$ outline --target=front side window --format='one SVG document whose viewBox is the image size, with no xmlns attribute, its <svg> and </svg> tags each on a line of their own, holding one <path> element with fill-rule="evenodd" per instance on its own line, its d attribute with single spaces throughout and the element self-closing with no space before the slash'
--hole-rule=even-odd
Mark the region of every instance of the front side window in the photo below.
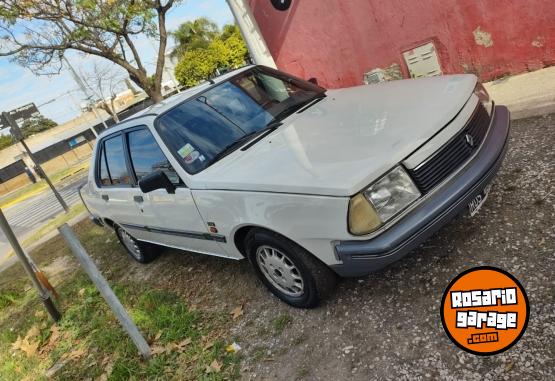
<svg viewBox="0 0 555 381">
<path fill-rule="evenodd" d="M 133 169 L 138 181 L 146 175 L 157 170 L 163 171 L 168 177 L 173 184 L 180 184 L 180 179 L 179 177 L 161 150 L 158 144 L 149 130 L 145 128 L 128 132 L 128 138 L 129 150 Z"/>
<path fill-rule="evenodd" d="M 118 136 L 108 139 L 104 141 L 104 150 L 106 157 L 107 167 L 110 177 L 112 185 L 126 185 L 130 184 L 130 177 L 128 173 L 124 154 L 122 136 L 118 134 Z"/>
<path fill-rule="evenodd" d="M 233 77 L 191 99 L 184 102 L 158 117 L 156 127 L 167 146 L 183 165 L 186 171 L 193 174 L 202 170 L 221 158 L 224 153 L 237 142 L 266 128 L 269 123 L 283 119 L 318 97 L 324 96 L 325 89 L 304 81 L 296 79 L 278 71 L 261 67 L 257 67 Z"/>
</svg>

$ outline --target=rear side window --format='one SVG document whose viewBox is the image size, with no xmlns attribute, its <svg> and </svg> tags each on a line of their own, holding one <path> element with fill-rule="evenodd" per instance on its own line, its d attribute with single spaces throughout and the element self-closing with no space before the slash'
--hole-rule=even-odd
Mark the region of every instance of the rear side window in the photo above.
<svg viewBox="0 0 555 381">
<path fill-rule="evenodd" d="M 106 157 L 107 168 L 109 173 L 112 185 L 126 185 L 130 184 L 130 177 L 127 170 L 123 147 L 122 136 L 121 135 L 105 140 L 104 145 L 104 149 Z"/>
<path fill-rule="evenodd" d="M 99 168 L 100 181 L 101 185 L 111 185 L 111 182 L 109 174 L 107 170 L 105 153 L 103 147 L 101 147 L 100 159 L 99 164 Z"/>
<path fill-rule="evenodd" d="M 179 177 L 161 150 L 158 144 L 151 133 L 148 129 L 139 129 L 128 133 L 128 138 L 129 150 L 133 169 L 138 180 L 152 172 L 159 170 L 163 171 L 168 177 L 173 184 L 180 184 L 180 179 Z"/>
</svg>

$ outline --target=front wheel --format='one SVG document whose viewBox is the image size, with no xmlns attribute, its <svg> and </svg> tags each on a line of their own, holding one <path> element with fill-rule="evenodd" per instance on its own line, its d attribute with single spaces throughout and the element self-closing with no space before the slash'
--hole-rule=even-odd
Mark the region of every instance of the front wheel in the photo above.
<svg viewBox="0 0 555 381">
<path fill-rule="evenodd" d="M 132 236 L 124 229 L 120 226 L 116 226 L 115 229 L 116 234 L 119 240 L 126 250 L 129 255 L 135 260 L 140 263 L 146 264 L 151 262 L 159 256 L 160 252 L 160 248 L 155 245 L 148 243 L 139 241 Z"/>
<path fill-rule="evenodd" d="M 301 247 L 279 235 L 265 230 L 254 229 L 246 236 L 245 245 L 248 257 L 255 270 L 256 274 L 271 292 L 283 301 L 295 307 L 302 308 L 314 308 L 333 291 L 336 283 L 336 274 L 325 265 Z"/>
</svg>

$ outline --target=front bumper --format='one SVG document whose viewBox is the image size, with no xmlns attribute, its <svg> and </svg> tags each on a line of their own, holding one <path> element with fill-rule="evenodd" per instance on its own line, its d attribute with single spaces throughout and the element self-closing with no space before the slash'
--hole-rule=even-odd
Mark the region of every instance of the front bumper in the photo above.
<svg viewBox="0 0 555 381">
<path fill-rule="evenodd" d="M 367 240 L 340 241 L 335 247 L 335 251 L 342 263 L 330 266 L 338 275 L 346 277 L 362 276 L 381 269 L 403 257 L 418 246 L 435 232 L 466 209 L 469 202 L 480 193 L 496 174 L 502 163 L 507 148 L 510 120 L 509 110 L 503 106 L 495 106 L 494 112 L 489 132 L 480 149 L 477 153 L 456 176 L 436 190 L 425 200 L 397 223 L 375 238 Z"/>
</svg>

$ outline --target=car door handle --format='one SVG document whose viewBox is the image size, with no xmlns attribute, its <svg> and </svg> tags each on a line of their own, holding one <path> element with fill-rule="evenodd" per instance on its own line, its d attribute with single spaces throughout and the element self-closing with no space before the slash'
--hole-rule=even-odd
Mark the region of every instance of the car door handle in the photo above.
<svg viewBox="0 0 555 381">
<path fill-rule="evenodd" d="M 133 198 L 135 202 L 140 203 L 142 203 L 144 200 L 145 199 L 141 196 L 134 196 Z"/>
<path fill-rule="evenodd" d="M 102 195 L 101 197 L 104 201 L 108 201 L 109 200 L 109 196 L 107 195 Z"/>
</svg>

